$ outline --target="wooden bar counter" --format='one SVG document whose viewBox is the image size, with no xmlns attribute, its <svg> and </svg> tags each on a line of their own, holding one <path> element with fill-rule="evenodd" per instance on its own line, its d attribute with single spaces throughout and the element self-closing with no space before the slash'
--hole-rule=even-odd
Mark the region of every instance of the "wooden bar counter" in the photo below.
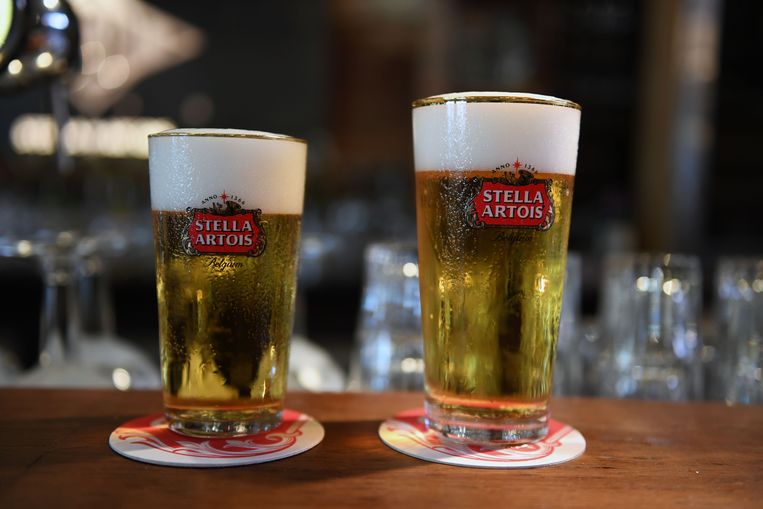
<svg viewBox="0 0 763 509">
<path fill-rule="evenodd" d="M 553 417 L 576 426 L 589 442 L 585 455 L 567 464 L 530 470 L 483 470 L 433 464 L 402 455 L 386 447 L 376 435 L 381 420 L 397 412 L 421 404 L 422 394 L 291 394 L 286 405 L 313 415 L 325 425 L 326 437 L 320 445 L 301 455 L 265 464 L 221 469 L 195 469 L 154 466 L 124 459 L 108 449 L 108 434 L 124 421 L 162 409 L 159 392 L 0 389 L 0 508 L 33 507 L 134 507 L 138 508 L 175 507 L 235 508 L 240 507 L 349 507 L 432 508 L 461 507 L 487 508 L 574 507 L 702 507 L 725 508 L 763 507 L 763 406 L 727 407 L 719 403 L 663 403 L 593 399 L 560 399 L 553 401 Z"/>
</svg>

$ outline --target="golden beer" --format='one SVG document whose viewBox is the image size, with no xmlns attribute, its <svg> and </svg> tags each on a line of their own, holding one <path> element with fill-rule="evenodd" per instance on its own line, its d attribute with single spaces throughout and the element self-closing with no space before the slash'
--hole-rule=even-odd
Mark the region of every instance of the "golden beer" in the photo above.
<svg viewBox="0 0 763 509">
<path fill-rule="evenodd" d="M 458 209 L 453 218 L 448 204 L 459 201 L 468 182 L 475 176 L 491 176 L 491 171 L 442 176 L 442 172 L 417 172 L 416 179 L 418 210 L 419 257 L 422 298 L 422 324 L 424 337 L 437 339 L 426 343 L 425 374 L 429 393 L 451 411 L 479 417 L 487 415 L 493 407 L 498 413 L 522 417 L 544 413 L 551 388 L 554 354 L 559 324 L 567 246 L 573 178 L 566 175 L 550 175 L 554 202 L 560 204 L 554 224 L 549 231 L 528 230 L 509 234 L 491 229 L 451 228 L 452 224 L 463 220 L 463 213 Z"/>
<path fill-rule="evenodd" d="M 573 186 L 579 112 L 569 103 L 551 98 L 493 93 L 486 96 L 457 94 L 414 102 L 417 220 L 428 425 L 451 438 L 473 442 L 523 443 L 541 439 L 546 433 L 555 349 L 559 328 Z M 556 158 L 533 151 L 535 145 L 548 146 L 557 109 L 563 112 L 561 121 L 574 127 L 574 149 Z M 532 109 L 543 105 L 545 117 L 537 122 Z M 440 107 L 443 114 L 416 115 L 420 111 Z M 511 143 L 511 133 L 526 137 L 519 143 Z"/>
<path fill-rule="evenodd" d="M 284 394 L 289 341 L 294 310 L 296 270 L 301 217 L 297 215 L 262 215 L 267 232 L 267 252 L 258 257 L 218 256 L 190 256 L 182 249 L 182 238 L 187 219 L 184 213 L 155 211 L 153 215 L 156 243 L 157 281 L 161 346 L 161 365 L 166 412 L 178 418 L 211 416 L 229 421 L 270 420 L 278 414 Z"/>
<path fill-rule="evenodd" d="M 279 424 L 287 380 L 289 341 L 293 322 L 304 178 L 305 144 L 297 139 L 257 132 L 220 130 L 204 131 L 182 130 L 160 133 L 151 137 L 151 186 L 156 255 L 162 380 L 166 415 L 173 429 L 187 434 L 207 436 L 242 435 L 269 429 Z"/>
</svg>

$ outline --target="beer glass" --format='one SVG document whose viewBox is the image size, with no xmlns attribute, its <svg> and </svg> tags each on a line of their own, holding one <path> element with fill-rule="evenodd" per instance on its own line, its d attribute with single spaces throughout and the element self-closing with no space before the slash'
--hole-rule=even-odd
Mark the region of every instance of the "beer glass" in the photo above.
<svg viewBox="0 0 763 509">
<path fill-rule="evenodd" d="M 531 94 L 471 92 L 428 97 L 413 102 L 413 131 L 415 160 L 419 267 L 424 345 L 427 424 L 447 437 L 465 442 L 517 444 L 536 441 L 547 435 L 555 347 L 559 328 L 581 108 L 571 101 Z"/>
<path fill-rule="evenodd" d="M 423 389 L 423 362 L 417 254 L 417 247 L 415 241 L 379 242 L 370 244 L 365 251 L 365 278 L 356 338 L 357 342 L 357 354 L 351 367 L 353 389 L 377 391 L 393 390 L 397 391 L 406 390 L 411 391 Z"/>
<path fill-rule="evenodd" d="M 698 257 L 673 253 L 618 253 L 607 256 L 604 265 L 600 312 L 600 331 L 607 348 L 601 357 L 599 394 L 610 397 L 678 401 L 701 399 L 703 394 L 700 324 L 701 317 L 702 271 Z"/>
<path fill-rule="evenodd" d="M 717 329 L 716 351 L 717 359 L 709 369 L 715 383 L 719 385 L 715 394 L 719 393 L 728 404 L 738 404 L 763 403 L 763 259 L 730 257 L 724 257 L 719 260 L 716 273 L 716 313 Z"/>
<path fill-rule="evenodd" d="M 165 414 L 173 431 L 200 436 L 230 436 L 257 433 L 275 427 L 280 421 L 287 376 L 288 349 L 293 322 L 298 249 L 303 202 L 307 144 L 301 139 L 256 131 L 179 129 L 149 135 L 150 185 L 155 245 L 162 378 Z"/>
</svg>

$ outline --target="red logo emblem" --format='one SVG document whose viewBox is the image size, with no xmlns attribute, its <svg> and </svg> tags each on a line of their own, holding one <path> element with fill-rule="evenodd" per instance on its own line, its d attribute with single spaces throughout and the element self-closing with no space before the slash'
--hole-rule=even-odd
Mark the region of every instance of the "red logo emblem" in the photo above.
<svg viewBox="0 0 763 509">
<path fill-rule="evenodd" d="M 466 206 L 466 223 L 473 228 L 500 227 L 531 228 L 546 231 L 552 226 L 554 219 L 554 207 L 550 191 L 551 180 L 545 179 L 537 179 L 529 170 L 520 170 L 515 173 L 506 173 L 499 177 L 491 178 L 474 177 L 471 182 L 473 188 Z"/>
<path fill-rule="evenodd" d="M 225 201 L 221 202 L 217 201 L 217 196 L 210 197 L 204 202 L 211 202 L 211 208 L 188 208 L 189 222 L 183 237 L 183 245 L 186 252 L 192 255 L 236 255 L 259 256 L 264 252 L 266 245 L 266 233 L 262 222 L 260 209 L 247 210 L 242 207 L 243 201 L 224 192 L 218 197 Z"/>
</svg>

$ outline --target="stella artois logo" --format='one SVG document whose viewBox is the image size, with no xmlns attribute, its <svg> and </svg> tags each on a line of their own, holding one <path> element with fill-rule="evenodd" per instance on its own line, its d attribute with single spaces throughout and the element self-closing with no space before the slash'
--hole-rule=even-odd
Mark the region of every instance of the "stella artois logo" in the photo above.
<svg viewBox="0 0 763 509">
<path fill-rule="evenodd" d="M 471 182 L 472 189 L 465 211 L 467 225 L 473 228 L 498 227 L 529 228 L 545 231 L 549 229 L 554 221 L 554 206 L 551 197 L 551 179 L 535 179 L 535 168 L 527 164 L 523 164 L 517 159 L 514 163 L 496 168 L 497 176 L 492 178 L 474 177 Z"/>
<path fill-rule="evenodd" d="M 243 255 L 256 257 L 264 252 L 266 245 L 266 235 L 260 209 L 244 209 L 245 202 L 237 196 L 228 194 L 224 190 L 221 194 L 208 197 L 201 203 L 208 208 L 188 208 L 189 223 L 184 232 L 182 241 L 184 250 L 191 255 Z"/>
</svg>

